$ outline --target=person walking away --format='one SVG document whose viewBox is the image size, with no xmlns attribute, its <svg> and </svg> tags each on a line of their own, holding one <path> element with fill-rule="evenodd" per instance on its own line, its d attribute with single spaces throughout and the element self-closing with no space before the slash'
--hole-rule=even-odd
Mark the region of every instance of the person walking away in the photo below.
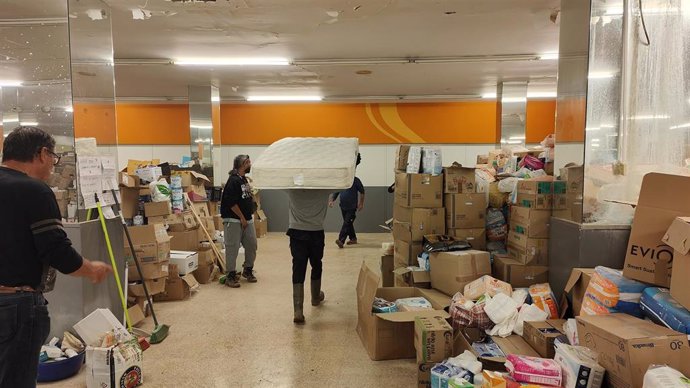
<svg viewBox="0 0 690 388">
<path fill-rule="evenodd" d="M 85 277 L 96 283 L 103 281 L 113 268 L 102 262 L 93 262 L 83 258 L 73 247 L 62 226 L 62 217 L 54 193 L 46 183 L 61 158 L 55 152 L 55 139 L 40 128 L 22 126 L 15 129 L 4 139 L 2 161 L 0 168 L 0 212 L 2 219 L 0 226 L 0 387 L 36 387 L 37 368 L 40 350 L 50 332 L 50 318 L 43 293 L 49 268 L 77 277 Z"/>
<path fill-rule="evenodd" d="M 289 227 L 287 233 L 290 239 L 290 249 L 292 257 L 292 272 L 294 316 L 293 322 L 297 324 L 305 324 L 305 318 L 303 313 L 304 293 L 304 285 L 308 263 L 311 267 L 310 281 L 311 291 L 311 306 L 319 306 L 325 299 L 325 294 L 321 288 L 321 283 L 323 269 L 322 262 L 325 244 L 325 234 L 323 224 L 326 216 L 331 190 L 316 190 L 294 189 L 288 190 L 289 204 Z"/>
<path fill-rule="evenodd" d="M 335 242 L 338 247 L 342 249 L 347 238 L 349 238 L 348 245 L 357 244 L 357 238 L 354 226 L 354 222 L 356 218 L 356 214 L 364 208 L 365 194 L 365 189 L 360 179 L 355 177 L 352 185 L 349 189 L 339 192 L 334 193 L 330 199 L 329 203 L 329 207 L 333 207 L 336 199 L 340 197 L 340 207 L 343 219 L 343 224 L 338 238 Z"/>
<path fill-rule="evenodd" d="M 251 161 L 248 155 L 239 155 L 234 158 L 233 167 L 224 190 L 221 202 L 221 215 L 224 225 L 224 235 L 226 250 L 226 259 L 227 273 L 225 285 L 232 288 L 240 288 L 239 278 L 236 271 L 237 260 L 240 244 L 244 247 L 245 253 L 242 275 L 249 283 L 257 283 L 253 270 L 256 257 L 257 241 L 253 218 L 254 202 L 251 187 L 246 176 L 251 170 Z"/>
</svg>

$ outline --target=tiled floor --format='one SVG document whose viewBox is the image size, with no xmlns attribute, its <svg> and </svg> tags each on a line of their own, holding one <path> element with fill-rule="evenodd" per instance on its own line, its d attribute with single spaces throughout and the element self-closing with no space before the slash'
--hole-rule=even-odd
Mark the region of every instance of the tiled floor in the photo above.
<svg viewBox="0 0 690 388">
<path fill-rule="evenodd" d="M 375 362 L 370 360 L 356 332 L 357 315 L 355 286 L 361 264 L 364 259 L 374 268 L 378 268 L 381 243 L 390 237 L 384 234 L 360 235 L 360 245 L 338 249 L 334 243 L 335 235 L 328 235 L 323 278 L 326 301 L 322 307 L 313 308 L 307 299 L 305 304 L 306 326 L 295 326 L 292 321 L 291 259 L 286 235 L 277 232 L 259 240 L 259 252 L 256 267 L 259 284 L 242 283 L 241 289 L 229 289 L 216 284 L 203 285 L 198 293 L 188 301 L 156 304 L 159 319 L 171 326 L 170 336 L 161 344 L 153 346 L 145 352 L 144 375 L 146 387 L 416 387 L 416 365 L 414 360 Z M 40 385 L 48 387 L 86 387 L 83 372 L 73 378 L 57 383 Z M 151 329 L 152 323 L 147 321 L 144 328 Z"/>
</svg>

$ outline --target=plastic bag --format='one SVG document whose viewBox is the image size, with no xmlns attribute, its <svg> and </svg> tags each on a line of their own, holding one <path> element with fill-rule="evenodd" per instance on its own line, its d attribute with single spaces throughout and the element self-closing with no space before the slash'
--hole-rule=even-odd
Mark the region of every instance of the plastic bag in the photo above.
<svg viewBox="0 0 690 388">
<path fill-rule="evenodd" d="M 523 335 L 524 326 L 524 322 L 528 321 L 532 322 L 536 322 L 545 321 L 548 317 L 548 313 L 547 313 L 534 305 L 523 304 L 518 314 L 516 325 L 513 330 L 514 333 L 521 336 Z"/>
<path fill-rule="evenodd" d="M 562 374 L 560 366 L 554 360 L 541 358 L 509 354 L 506 358 L 507 360 L 505 364 L 507 369 L 512 377 L 519 382 L 541 384 L 560 387 L 562 382 Z"/>
<path fill-rule="evenodd" d="M 486 233 L 488 241 L 505 241 L 508 235 L 508 226 L 507 222 L 503 213 L 500 209 L 489 208 L 487 211 L 487 219 Z"/>
<path fill-rule="evenodd" d="M 157 181 L 149 184 L 149 188 L 151 192 L 151 197 L 153 202 L 161 202 L 170 201 L 171 197 L 171 191 L 170 186 L 165 179 L 162 178 Z"/>
<path fill-rule="evenodd" d="M 678 332 L 690 335 L 690 312 L 674 299 L 671 296 L 668 289 L 653 287 L 644 289 L 641 299 L 640 305 L 645 317 L 660 325 L 668 327 Z"/>
<path fill-rule="evenodd" d="M 377 296 L 374 300 L 372 307 L 372 312 L 377 313 L 390 313 L 398 311 L 397 305 L 394 303 L 378 297 Z"/>
<path fill-rule="evenodd" d="M 540 143 L 541 146 L 545 148 L 551 148 L 555 147 L 555 135 L 553 134 L 549 134 L 551 135 L 546 136 Z"/>
<path fill-rule="evenodd" d="M 673 368 L 665 365 L 651 365 L 644 376 L 643 388 L 690 388 L 690 379 L 689 379 L 681 373 Z"/>
<path fill-rule="evenodd" d="M 640 300 L 642 293 L 648 286 L 643 283 L 623 277 L 622 271 L 616 270 L 601 266 L 597 266 L 586 291 L 581 313 L 588 315 L 601 315 L 618 312 L 626 313 L 641 318 L 643 315 L 640 306 Z"/>
<path fill-rule="evenodd" d="M 535 170 L 539 170 L 544 168 L 544 163 L 540 160 L 537 158 L 529 154 L 524 156 L 518 165 L 520 168 L 524 167 L 528 169 L 533 171 Z"/>
<path fill-rule="evenodd" d="M 499 181 L 498 186 L 499 191 L 505 193 L 510 193 L 516 190 L 518 183 L 520 179 L 516 177 L 508 177 L 510 178 L 506 178 Z"/>
<path fill-rule="evenodd" d="M 422 172 L 426 174 L 438 175 L 442 174 L 442 153 L 440 148 L 434 147 L 422 147 L 422 160 L 421 164 Z"/>
<path fill-rule="evenodd" d="M 567 337 L 570 344 L 574 346 L 579 346 L 579 338 L 577 330 L 577 326 L 576 319 L 571 318 L 566 321 L 563 326 L 563 330 Z"/>
<path fill-rule="evenodd" d="M 518 304 L 509 296 L 502 293 L 498 294 L 487 303 L 485 310 L 490 319 L 496 324 L 492 329 L 487 330 L 487 334 L 494 336 L 506 337 L 512 334 L 513 331 L 517 322 L 518 314 Z"/>
</svg>

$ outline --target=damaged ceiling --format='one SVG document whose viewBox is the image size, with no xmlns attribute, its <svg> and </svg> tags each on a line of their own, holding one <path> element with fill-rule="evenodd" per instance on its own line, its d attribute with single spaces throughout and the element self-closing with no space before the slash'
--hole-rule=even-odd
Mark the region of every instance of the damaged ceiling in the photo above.
<svg viewBox="0 0 690 388">
<path fill-rule="evenodd" d="M 561 3 L 557 0 L 422 0 L 220 0 L 213 2 L 175 2 L 164 0 L 104 0 L 112 9 L 111 17 L 115 60 L 116 93 L 118 97 L 159 98 L 177 98 L 186 96 L 188 85 L 215 84 L 224 99 L 246 98 L 251 95 L 318 95 L 334 99 L 355 99 L 359 96 L 446 96 L 450 99 L 478 97 L 485 93 L 495 92 L 497 82 L 504 80 L 529 80 L 532 92 L 556 92 L 557 60 L 536 60 L 540 54 L 558 51 L 558 25 L 550 19 Z M 288 66 L 180 66 L 170 63 L 180 59 L 263 58 L 286 58 L 295 64 Z M 78 62 L 101 56 L 98 46 L 88 49 L 72 61 Z M 19 15 L 1 15 L 0 19 L 27 17 L 24 11 L 28 5 L 16 0 L 2 0 L 22 8 Z M 70 17 L 90 17 L 81 12 Z"/>
</svg>

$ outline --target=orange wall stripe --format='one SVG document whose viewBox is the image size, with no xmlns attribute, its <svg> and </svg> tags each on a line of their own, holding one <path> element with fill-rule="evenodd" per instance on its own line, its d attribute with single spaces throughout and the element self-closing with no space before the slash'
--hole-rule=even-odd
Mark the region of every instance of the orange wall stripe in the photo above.
<svg viewBox="0 0 690 388">
<path fill-rule="evenodd" d="M 586 101 L 584 97 L 571 97 L 560 99 L 557 104 L 556 131 L 556 138 L 559 143 L 576 142 L 584 142 L 585 132 Z"/>
<path fill-rule="evenodd" d="M 552 100 L 544 101 L 528 101 L 526 115 L 526 143 L 540 143 L 547 136 L 554 133 L 555 124 L 556 102 Z"/>
<path fill-rule="evenodd" d="M 359 104 L 220 104 L 221 131 L 214 133 L 214 140 L 221 136 L 222 144 L 243 145 L 267 145 L 281 138 L 289 136 L 335 136 L 358 137 L 361 144 L 396 144 L 404 142 L 442 144 L 494 144 L 498 137 L 496 126 L 500 107 L 495 101 L 465 101 L 453 103 Z M 112 114 L 112 109 L 106 105 L 92 104 L 75 104 L 74 120 L 76 137 L 97 137 L 99 144 L 114 144 L 133 145 L 188 145 L 190 141 L 188 105 L 184 104 L 146 104 L 118 103 L 116 107 L 117 135 L 108 125 L 107 114 Z M 553 131 L 556 105 L 555 101 L 530 101 L 527 105 L 526 137 L 528 143 L 537 143 Z"/>
</svg>

